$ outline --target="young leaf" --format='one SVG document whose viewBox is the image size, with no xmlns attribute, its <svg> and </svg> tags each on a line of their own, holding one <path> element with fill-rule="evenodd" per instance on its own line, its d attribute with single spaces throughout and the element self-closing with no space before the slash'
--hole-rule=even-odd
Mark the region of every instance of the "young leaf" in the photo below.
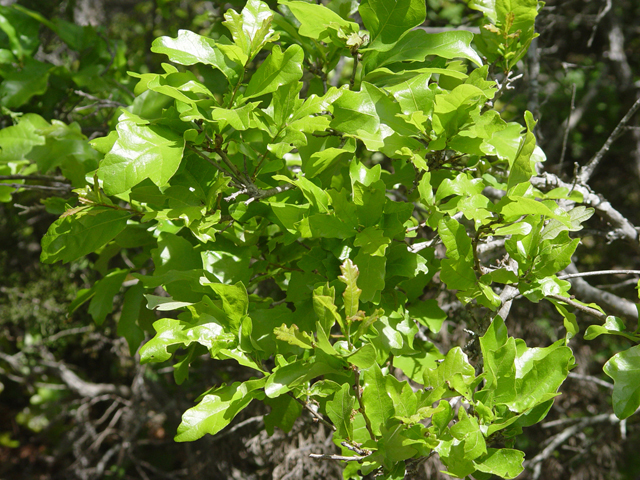
<svg viewBox="0 0 640 480">
<path fill-rule="evenodd" d="M 296 18 L 300 23 L 299 31 L 300 35 L 318 40 L 326 41 L 330 36 L 329 28 L 340 29 L 346 34 L 359 31 L 359 27 L 356 23 L 345 20 L 338 14 L 321 4 L 314 4 L 301 1 L 280 0 L 279 3 L 288 7 Z"/>
<path fill-rule="evenodd" d="M 197 63 L 201 63 L 213 66 L 221 71 L 229 81 L 233 83 L 237 81 L 241 66 L 237 64 L 225 56 L 221 50 L 217 48 L 216 43 L 213 39 L 199 35 L 193 32 L 186 30 L 179 30 L 176 38 L 166 37 L 159 37 L 154 40 L 151 47 L 151 52 L 166 54 L 172 62 L 182 65 L 192 65 Z M 230 42 L 226 37 L 222 36 L 218 41 L 224 44 L 229 44 Z"/>
<path fill-rule="evenodd" d="M 256 390 L 264 386 L 266 378 L 256 379 L 241 383 L 237 382 L 232 385 L 219 388 L 205 395 L 198 405 L 184 412 L 181 423 L 178 427 L 174 440 L 178 442 L 194 441 L 207 434 L 214 435 L 227 426 L 240 411 L 247 407 L 256 396 Z"/>
<path fill-rule="evenodd" d="M 311 349 L 315 347 L 315 342 L 312 336 L 305 332 L 301 332 L 295 323 L 288 328 L 285 323 L 280 326 L 274 329 L 275 334 L 277 339 L 302 348 L 305 349 Z"/>
<path fill-rule="evenodd" d="M 302 63 L 304 56 L 302 48 L 298 45 L 293 44 L 283 52 L 279 46 L 274 46 L 272 52 L 267 58 L 258 68 L 251 78 L 244 94 L 244 98 L 247 99 L 273 92 L 282 85 L 288 84 L 300 80 L 302 76 Z"/>
<path fill-rule="evenodd" d="M 343 294 L 345 309 L 345 313 L 347 318 L 357 315 L 359 308 L 359 300 L 362 290 L 357 285 L 357 281 L 359 274 L 358 268 L 350 259 L 346 259 L 344 263 L 340 267 L 342 275 L 337 278 L 342 282 L 346 284 L 346 288 Z"/>
</svg>

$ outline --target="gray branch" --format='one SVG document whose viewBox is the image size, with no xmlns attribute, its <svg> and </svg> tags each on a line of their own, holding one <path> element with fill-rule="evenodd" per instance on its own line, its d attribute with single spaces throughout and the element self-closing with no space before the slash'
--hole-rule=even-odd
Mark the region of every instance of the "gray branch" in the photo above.
<svg viewBox="0 0 640 480">
<path fill-rule="evenodd" d="M 581 277 L 571 277 L 569 280 L 572 286 L 572 292 L 582 301 L 588 303 L 595 303 L 600 306 L 606 311 L 610 312 L 614 315 L 620 317 L 630 320 L 636 320 L 638 317 L 638 312 L 635 304 L 628 300 L 608 292 L 604 291 L 592 286 Z M 570 274 L 574 274 L 578 273 L 577 267 L 572 263 L 564 270 Z"/>
<path fill-rule="evenodd" d="M 612 241 L 618 239 L 623 239 L 627 241 L 640 253 L 640 244 L 638 241 L 638 232 L 633 224 L 610 204 L 606 199 L 592 192 L 588 186 L 580 185 L 573 185 L 562 181 L 555 175 L 547 173 L 543 173 L 532 178 L 531 182 L 534 187 L 546 192 L 558 187 L 562 187 L 579 192 L 583 195 L 583 204 L 593 207 L 600 218 L 601 218 L 611 225 L 612 229 L 607 235 L 607 240 Z"/>
</svg>

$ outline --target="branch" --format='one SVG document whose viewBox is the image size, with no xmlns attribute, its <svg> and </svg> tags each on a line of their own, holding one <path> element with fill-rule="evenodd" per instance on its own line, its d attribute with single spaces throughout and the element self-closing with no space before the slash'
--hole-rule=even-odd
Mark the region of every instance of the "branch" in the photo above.
<svg viewBox="0 0 640 480">
<path fill-rule="evenodd" d="M 22 189 L 41 190 L 45 191 L 68 192 L 74 188 L 70 185 L 51 186 L 39 185 L 23 184 L 13 183 L 3 183 L 5 182 L 1 183 L 0 182 L 0 186 L 5 187 L 11 187 L 17 190 Z"/>
<path fill-rule="evenodd" d="M 329 422 L 319 413 L 307 402 L 300 399 L 296 397 L 290 392 L 287 393 L 306 409 L 316 420 L 321 422 L 321 423 L 329 428 L 333 431 L 336 431 L 337 429 L 334 425 Z"/>
<path fill-rule="evenodd" d="M 315 454 L 313 453 L 309 455 L 310 458 L 326 460 L 354 461 L 360 462 L 367 458 L 367 456 L 347 456 L 327 454 Z"/>
<path fill-rule="evenodd" d="M 638 241 L 638 232 L 633 224 L 619 212 L 604 198 L 594 193 L 586 186 L 578 184 L 574 185 L 564 182 L 555 175 L 547 173 L 544 173 L 531 178 L 531 184 L 536 188 L 542 191 L 546 192 L 558 187 L 562 187 L 576 191 L 583 195 L 583 204 L 594 208 L 598 216 L 610 224 L 614 229 L 607 233 L 607 238 L 610 242 L 616 239 L 623 239 L 627 241 L 640 253 L 640 244 Z"/>
<path fill-rule="evenodd" d="M 551 456 L 555 450 L 559 446 L 571 437 L 589 425 L 608 421 L 614 424 L 621 421 L 613 414 L 606 413 L 586 418 L 580 420 L 577 424 L 567 428 L 555 437 L 545 449 L 525 464 L 529 468 L 533 467 L 533 478 L 537 480 L 540 476 L 542 462 Z"/>
<path fill-rule="evenodd" d="M 551 294 L 546 296 L 547 297 L 567 304 L 604 322 L 607 317 L 607 315 L 593 308 L 584 305 L 568 298 L 558 295 Z"/>
<path fill-rule="evenodd" d="M 64 177 L 60 176 L 35 175 L 26 175 L 14 174 L 12 175 L 0 175 L 0 180 L 36 180 L 56 182 L 65 182 L 68 180 Z"/>
<path fill-rule="evenodd" d="M 580 170 L 576 178 L 577 182 L 584 185 L 588 182 L 598 165 L 613 143 L 623 132 L 627 123 L 640 107 L 640 99 L 639 97 L 615 128 L 605 143 L 592 159 L 584 166 Z"/>
<path fill-rule="evenodd" d="M 591 382 L 604 387 L 611 390 L 615 387 L 612 383 L 605 381 L 593 376 L 585 375 L 569 372 L 568 377 L 573 379 Z"/>
<path fill-rule="evenodd" d="M 245 201 L 245 205 L 248 205 L 254 201 L 273 196 L 288 190 L 292 189 L 296 186 L 292 184 L 286 184 L 284 185 L 265 190 L 259 189 L 254 185 L 253 188 L 247 187 L 240 189 L 224 199 L 225 201 L 230 202 L 234 200 L 239 196 L 245 194 L 249 195 L 251 197 Z"/>
<path fill-rule="evenodd" d="M 56 361 L 53 355 L 47 349 L 42 349 L 41 355 L 45 361 L 45 365 L 55 370 L 63 382 L 73 391 L 84 397 L 95 397 L 109 393 L 114 393 L 126 397 L 131 397 L 131 392 L 127 386 L 122 385 L 108 384 L 98 384 L 85 381 L 67 367 L 65 363 Z"/>
<path fill-rule="evenodd" d="M 608 292 L 604 291 L 592 286 L 580 277 L 574 277 L 569 279 L 572 285 L 572 290 L 576 297 L 580 298 L 583 302 L 595 303 L 617 316 L 632 320 L 638 319 L 638 312 L 635 304 L 628 300 Z M 574 274 L 578 273 L 576 266 L 572 263 L 564 270 L 570 274 Z"/>
<path fill-rule="evenodd" d="M 561 280 L 590 276 L 606 275 L 613 274 L 621 274 L 636 275 L 640 275 L 640 270 L 600 270 L 602 271 L 581 272 L 562 275 L 556 277 Z"/>
</svg>

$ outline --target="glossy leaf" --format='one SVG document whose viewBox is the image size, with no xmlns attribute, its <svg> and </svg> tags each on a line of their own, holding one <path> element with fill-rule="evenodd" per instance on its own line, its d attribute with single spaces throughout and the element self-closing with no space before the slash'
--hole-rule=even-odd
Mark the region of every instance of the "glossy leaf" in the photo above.
<svg viewBox="0 0 640 480">
<path fill-rule="evenodd" d="M 119 136 L 113 147 L 100 164 L 99 175 L 103 182 L 105 192 L 109 195 L 123 193 L 147 178 L 159 186 L 164 186 L 175 173 L 181 161 L 185 144 L 184 139 L 165 127 L 149 125 L 139 125 L 133 120 L 121 115 L 117 128 Z"/>
<path fill-rule="evenodd" d="M 279 87 L 283 85 L 298 81 L 302 76 L 302 68 L 301 64 L 304 56 L 302 48 L 297 45 L 292 45 L 283 52 L 279 46 L 274 46 L 272 52 L 251 77 L 244 94 L 245 99 L 251 98 L 273 92 Z"/>
<path fill-rule="evenodd" d="M 255 380 L 250 380 L 243 383 L 236 382 L 232 385 L 219 388 L 205 395 L 198 405 L 187 410 L 182 417 L 182 421 L 178 427 L 177 433 L 174 439 L 179 442 L 196 440 L 207 434 L 214 435 L 228 425 L 239 412 L 248 406 L 257 394 L 256 390 L 263 386 L 266 379 L 262 378 Z"/>
<path fill-rule="evenodd" d="M 371 421 L 374 434 L 380 435 L 382 426 L 394 415 L 394 407 L 391 399 L 386 390 L 386 383 L 379 366 L 375 363 L 372 367 L 363 371 L 363 385 L 362 400 L 366 410 L 367 414 Z"/>
<path fill-rule="evenodd" d="M 406 32 L 423 23 L 426 16 L 425 2 L 418 0 L 364 0 L 359 7 L 359 11 L 365 26 L 369 32 L 370 41 L 366 48 L 381 51 L 389 51 Z"/>
<path fill-rule="evenodd" d="M 613 356 L 604 366 L 603 371 L 614 380 L 613 403 L 614 412 L 618 418 L 623 419 L 627 418 L 637 411 L 640 404 L 640 346 L 634 346 Z"/>
<path fill-rule="evenodd" d="M 88 207 L 69 212 L 64 216 L 55 221 L 49 228 L 42 241 L 41 261 L 45 263 L 53 263 L 59 261 L 66 263 L 75 260 L 95 251 L 116 237 L 126 226 L 127 221 L 131 216 L 130 212 L 104 207 Z"/>
<path fill-rule="evenodd" d="M 408 61 L 415 62 L 424 61 L 427 56 L 433 55 L 447 59 L 460 58 L 465 58 L 480 66 L 483 62 L 470 44 L 473 39 L 473 34 L 465 31 L 453 31 L 438 33 L 427 33 L 423 30 L 413 30 L 405 35 L 393 48 L 375 55 L 372 60 L 378 68 L 397 62 Z"/>
<path fill-rule="evenodd" d="M 218 47 L 213 39 L 202 36 L 187 30 L 179 30 L 176 38 L 166 37 L 160 37 L 154 40 L 151 47 L 151 51 L 167 55 L 172 62 L 182 65 L 192 65 L 199 63 L 210 65 L 220 70 L 230 82 L 237 81 L 238 76 L 241 66 L 228 59 Z M 224 36 L 218 41 L 224 44 L 228 44 L 229 40 Z"/>
</svg>

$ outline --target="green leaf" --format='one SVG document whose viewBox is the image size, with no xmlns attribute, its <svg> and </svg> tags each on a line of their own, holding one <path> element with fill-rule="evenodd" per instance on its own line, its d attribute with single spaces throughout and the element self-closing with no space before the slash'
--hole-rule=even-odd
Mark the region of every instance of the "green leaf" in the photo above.
<svg viewBox="0 0 640 480">
<path fill-rule="evenodd" d="M 210 38 L 204 37 L 188 30 L 178 30 L 178 34 L 176 38 L 166 37 L 159 37 L 154 40 L 151 47 L 152 52 L 159 53 L 167 55 L 172 62 L 182 65 L 192 65 L 199 63 L 210 65 L 221 71 L 230 82 L 235 83 L 241 71 L 241 66 L 232 61 L 224 55 L 222 51 L 216 46 L 216 42 Z M 231 42 L 223 36 L 217 41 L 224 44 L 228 44 Z"/>
<path fill-rule="evenodd" d="M 101 325 L 109 314 L 113 311 L 114 305 L 114 298 L 120 290 L 123 283 L 129 271 L 121 269 L 117 269 L 110 272 L 102 279 L 94 285 L 95 293 L 89 305 L 88 312 L 93 318 L 97 325 Z"/>
<path fill-rule="evenodd" d="M 406 32 L 423 23 L 426 17 L 426 9 L 425 2 L 421 0 L 363 0 L 358 9 L 365 26 L 369 32 L 371 42 L 367 45 L 368 49 L 380 51 L 389 51 Z"/>
<path fill-rule="evenodd" d="M 514 401 L 504 403 L 514 411 L 523 412 L 556 396 L 558 389 L 567 377 L 569 368 L 573 365 L 574 361 L 571 349 L 563 345 L 565 340 L 561 340 L 548 347 L 542 348 L 519 349 L 515 362 L 516 370 L 515 390 L 517 395 Z"/>
<path fill-rule="evenodd" d="M 46 263 L 53 263 L 59 261 L 65 263 L 75 260 L 95 251 L 113 239 L 126 227 L 127 221 L 132 215 L 128 212 L 105 207 L 87 207 L 78 209 L 70 210 L 52 224 L 42 240 L 41 262 Z"/>
<path fill-rule="evenodd" d="M 248 311 L 249 301 L 246 289 L 243 283 L 239 282 L 234 285 L 223 284 L 219 283 L 203 283 L 212 289 L 220 299 L 222 303 L 222 309 L 227 316 L 232 320 L 234 331 L 237 331 L 243 319 L 247 314 Z"/>
<path fill-rule="evenodd" d="M 0 105 L 10 109 L 15 109 L 26 104 L 35 96 L 44 94 L 47 90 L 48 86 L 50 72 L 52 65 L 48 63 L 44 63 L 30 57 L 25 57 L 22 65 L 4 65 L 0 64 L 0 75 L 3 79 L 0 85 Z"/>
<path fill-rule="evenodd" d="M 183 414 L 181 423 L 178 427 L 174 440 L 178 442 L 194 441 L 207 434 L 214 435 L 228 425 L 239 412 L 248 406 L 257 395 L 256 390 L 264 386 L 266 378 L 256 379 L 241 383 L 237 382 L 232 385 L 219 388 L 205 395 L 198 405 L 189 409 Z"/>
<path fill-rule="evenodd" d="M 486 454 L 481 457 L 474 460 L 473 464 L 479 471 L 499 476 L 506 479 L 512 479 L 518 476 L 524 469 L 523 465 L 524 457 L 524 452 L 517 450 L 505 448 L 499 449 L 488 448 Z"/>
<path fill-rule="evenodd" d="M 348 362 L 354 365 L 359 368 L 364 369 L 368 369 L 375 363 L 376 359 L 376 351 L 374 345 L 367 343 L 352 353 L 344 357 Z"/>
<path fill-rule="evenodd" d="M 279 86 L 299 81 L 302 76 L 302 62 L 304 58 L 304 54 L 302 48 L 298 45 L 290 45 L 283 53 L 279 46 L 274 46 L 271 53 L 263 63 L 258 68 L 251 78 L 244 94 L 244 98 L 247 99 L 274 92 Z"/>
<path fill-rule="evenodd" d="M 637 410 L 640 405 L 640 345 L 637 345 L 617 354 L 607 361 L 603 368 L 604 373 L 614 380 L 613 401 L 613 406 L 616 416 L 621 419 L 627 418 L 633 414 Z"/>
<path fill-rule="evenodd" d="M 371 421 L 372 429 L 375 435 L 381 435 L 381 428 L 394 414 L 394 409 L 393 402 L 387 392 L 385 379 L 379 367 L 376 362 L 372 367 L 363 371 L 363 383 L 362 400 L 368 417 Z"/>
<path fill-rule="evenodd" d="M 144 332 L 139 325 L 138 321 L 141 309 L 144 303 L 144 295 L 143 297 L 144 285 L 140 282 L 131 287 L 126 291 L 120 316 L 118 320 L 117 334 L 125 338 L 129 347 L 130 355 L 133 357 L 144 339 Z"/>
<path fill-rule="evenodd" d="M 425 372 L 424 377 L 424 386 L 431 386 L 433 389 L 429 398 L 433 397 L 436 401 L 444 396 L 453 396 L 452 393 L 455 392 L 470 400 L 471 396 L 471 391 L 469 387 L 475 380 L 475 369 L 469 364 L 467 356 L 460 347 L 453 347 L 447 354 L 443 362 L 439 364 L 437 368 Z"/>
<path fill-rule="evenodd" d="M 417 133 L 417 129 L 398 116 L 401 112 L 400 106 L 391 95 L 367 82 L 362 82 L 360 92 L 346 91 L 333 103 L 334 113 L 334 118 L 331 124 L 333 128 L 363 141 L 369 150 L 375 151 L 384 148 L 385 140 L 395 134 L 409 136 Z"/>
<path fill-rule="evenodd" d="M 185 145 L 184 139 L 166 127 L 149 125 L 139 125 L 124 113 L 120 118 L 116 128 L 119 136 L 113 147 L 101 163 L 98 174 L 103 183 L 104 190 L 107 195 L 114 195 L 123 193 L 147 178 L 154 182 L 159 187 L 165 186 L 177 170 L 182 158 Z"/>
<path fill-rule="evenodd" d="M 359 285 L 362 290 L 360 300 L 364 302 L 373 301 L 377 293 L 385 288 L 385 275 L 386 257 L 372 256 L 360 252 L 354 259 L 354 263 L 356 264 L 360 273 L 360 281 Z"/>
<path fill-rule="evenodd" d="M 45 137 L 38 133 L 36 130 L 49 127 L 49 123 L 40 116 L 35 114 L 28 113 L 21 116 L 17 125 L 7 127 L 0 130 L 0 163 L 5 163 L 23 160 L 27 154 L 31 151 L 34 146 L 45 144 Z"/>
<path fill-rule="evenodd" d="M 271 412 L 264 417 L 265 429 L 269 435 L 273 435 L 275 426 L 279 428 L 284 432 L 288 433 L 302 412 L 302 405 L 289 395 L 283 395 L 276 398 L 265 398 L 264 403 L 271 407 Z"/>
<path fill-rule="evenodd" d="M 282 324 L 281 326 L 274 329 L 274 333 L 277 339 L 284 341 L 292 345 L 300 347 L 304 349 L 310 349 L 314 348 L 315 344 L 314 338 L 306 332 L 301 332 L 295 323 L 288 328 L 286 324 Z"/>
<path fill-rule="evenodd" d="M 273 398 L 281 395 L 289 391 L 295 387 L 311 380 L 319 376 L 334 372 L 334 370 L 330 365 L 320 362 L 315 362 L 311 363 L 302 360 L 298 360 L 294 362 L 277 368 L 273 372 L 268 378 L 265 388 L 265 392 L 268 397 Z"/>
<path fill-rule="evenodd" d="M 169 233 L 163 232 L 159 237 L 156 249 L 151 249 L 151 256 L 155 266 L 154 276 L 161 276 L 173 270 L 180 271 L 187 271 L 191 270 L 202 269 L 202 261 L 198 252 L 194 251 L 193 245 L 189 241 L 182 237 Z"/>
<path fill-rule="evenodd" d="M 231 9 L 226 12 L 224 16 L 225 20 L 223 24 L 228 28 L 231 33 L 235 43 L 233 50 L 238 50 L 231 55 L 230 49 L 223 49 L 229 56 L 244 66 L 248 60 L 252 60 L 267 42 L 277 40 L 278 35 L 273 32 L 271 25 L 273 18 L 273 13 L 270 9 L 267 4 L 258 0 L 249 0 L 240 14 Z"/>
<path fill-rule="evenodd" d="M 374 61 L 376 69 L 397 62 L 423 62 L 428 55 L 433 55 L 448 59 L 463 58 L 470 60 L 478 66 L 482 66 L 482 60 L 470 45 L 474 37 L 471 32 L 463 31 L 451 31 L 439 33 L 428 33 L 423 30 L 413 30 L 405 35 L 392 49 L 374 55 L 367 65 L 371 69 L 370 63 Z"/>
<path fill-rule="evenodd" d="M 302 36 L 325 41 L 330 37 L 330 28 L 337 30 L 341 29 L 345 33 L 357 32 L 359 28 L 357 24 L 346 20 L 336 13 L 323 5 L 307 3 L 302 1 L 298 1 L 280 0 L 279 3 L 286 6 L 300 23 L 298 31 Z M 342 46 L 346 45 L 343 42 Z"/>
<path fill-rule="evenodd" d="M 530 111 L 525 111 L 525 119 L 527 130 L 514 161 L 511 165 L 511 169 L 508 180 L 508 188 L 510 189 L 514 186 L 520 183 L 527 182 L 535 172 L 531 159 L 533 153 L 536 145 L 535 137 L 533 133 L 536 124 Z"/>
<path fill-rule="evenodd" d="M 351 394 L 351 389 L 349 384 L 343 384 L 340 390 L 335 393 L 333 399 L 327 402 L 326 409 L 327 414 L 332 422 L 337 427 L 336 434 L 338 438 L 353 439 L 353 428 L 352 413 L 355 399 Z"/>
<path fill-rule="evenodd" d="M 346 284 L 346 288 L 343 294 L 345 310 L 345 315 L 349 318 L 357 315 L 359 308 L 359 299 L 363 291 L 357 286 L 357 281 L 359 274 L 358 268 L 350 259 L 346 259 L 340 267 L 342 275 L 337 278 L 342 282 Z"/>
<path fill-rule="evenodd" d="M 439 306 L 437 300 L 433 299 L 428 299 L 415 304 L 409 305 L 407 309 L 411 317 L 414 318 L 423 325 L 429 328 L 434 333 L 438 333 L 447 317 L 447 315 Z"/>
<path fill-rule="evenodd" d="M 391 241 L 388 237 L 385 237 L 383 231 L 378 229 L 377 227 L 368 227 L 357 234 L 354 243 L 354 247 L 361 247 L 361 252 L 368 255 L 384 257 L 387 248 Z"/>
</svg>

